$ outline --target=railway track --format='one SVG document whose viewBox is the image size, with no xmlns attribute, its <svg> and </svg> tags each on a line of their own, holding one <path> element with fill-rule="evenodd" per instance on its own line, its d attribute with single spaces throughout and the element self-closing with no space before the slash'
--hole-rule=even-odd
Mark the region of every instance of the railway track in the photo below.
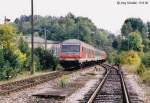
<svg viewBox="0 0 150 103">
<path fill-rule="evenodd" d="M 102 66 L 105 68 L 106 68 L 106 72 L 103 79 L 99 81 L 101 82 L 99 83 L 98 83 L 96 87 L 91 89 L 92 90 L 87 93 L 89 94 L 86 94 L 84 100 L 83 100 L 79 103 L 130 103 L 130 99 L 128 93 L 124 80 L 124 79 L 120 70 L 116 67 L 108 65 L 103 65 L 105 64 L 101 65 Z"/>
<path fill-rule="evenodd" d="M 17 81 L 11 82 L 4 84 L 0 85 L 0 96 L 6 95 L 10 93 L 20 91 L 24 89 L 32 87 L 37 85 L 48 81 L 54 79 L 63 75 L 66 75 L 72 73 L 70 70 L 70 72 L 66 71 L 58 71 L 56 72 L 50 73 L 43 75 L 33 77 Z"/>
<path fill-rule="evenodd" d="M 78 70 L 68 71 L 58 71 L 51 73 L 46 74 L 33 77 L 25 79 L 20 80 L 7 83 L 0 85 L 0 96 L 3 96 L 11 93 L 20 91 L 25 89 L 28 88 L 35 86 L 39 84 L 42 84 L 43 83 L 51 80 L 62 76 L 62 75 L 66 75 L 70 74 L 74 72 L 85 70 L 86 68 L 90 68 L 88 67 L 83 68 Z"/>
</svg>

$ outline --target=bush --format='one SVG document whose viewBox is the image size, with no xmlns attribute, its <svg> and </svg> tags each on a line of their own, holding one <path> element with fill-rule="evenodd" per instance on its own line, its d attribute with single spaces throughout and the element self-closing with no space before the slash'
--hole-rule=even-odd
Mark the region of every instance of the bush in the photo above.
<svg viewBox="0 0 150 103">
<path fill-rule="evenodd" d="M 3 66 L 5 67 L 1 68 L 0 73 L 0 80 L 9 79 L 14 77 L 17 76 L 17 72 L 11 67 Z"/>
<path fill-rule="evenodd" d="M 27 58 L 26 59 L 26 54 L 24 54 L 18 49 L 17 49 L 13 51 L 11 49 L 5 48 L 4 50 L 3 48 L 4 58 L 5 62 L 9 62 L 7 63 L 10 64 L 5 66 L 9 66 L 13 68 L 18 70 L 18 72 L 22 70 L 24 64 Z"/>
<path fill-rule="evenodd" d="M 141 79 L 142 77 L 142 81 L 150 86 L 150 70 L 148 70 L 143 73 Z"/>
<path fill-rule="evenodd" d="M 129 65 L 134 64 L 139 65 L 141 63 L 141 59 L 137 52 L 131 51 L 127 52 L 122 52 L 120 55 L 120 60 L 121 64 L 131 64 Z"/>
<path fill-rule="evenodd" d="M 20 37 L 19 41 L 18 45 L 19 43 L 18 47 L 22 53 L 24 53 L 28 55 L 30 54 L 30 48 L 28 47 L 28 43 L 24 41 L 23 37 Z"/>
<path fill-rule="evenodd" d="M 36 70 L 39 71 L 41 70 L 41 66 L 39 61 L 39 57 L 35 55 L 34 56 L 34 65 Z M 31 52 L 30 54 L 27 58 L 26 63 L 25 61 L 25 66 L 26 70 L 30 70 L 32 64 L 30 63 L 32 62 L 31 59 Z"/>
<path fill-rule="evenodd" d="M 3 49 L 0 49 L 0 68 L 2 68 L 5 62 L 4 57 Z"/>
<path fill-rule="evenodd" d="M 146 67 L 150 67 L 150 53 L 145 53 L 143 57 L 142 58 L 142 62 Z"/>
<path fill-rule="evenodd" d="M 46 51 L 42 48 L 36 48 L 35 50 L 35 54 L 39 59 L 40 65 L 42 69 L 46 69 L 53 68 L 53 70 L 55 70 L 58 64 L 58 59 L 54 56 L 53 56 L 51 51 L 50 50 L 46 50 Z"/>
<path fill-rule="evenodd" d="M 10 66 L 10 67 L 15 68 L 15 69 L 20 67 L 18 59 L 17 60 L 17 55 L 14 54 L 12 50 L 8 49 L 5 48 L 4 51 L 4 58 L 6 63 L 7 61 L 7 65 L 5 63 L 6 66 Z M 8 64 L 9 64 L 10 65 L 8 65 Z"/>
<path fill-rule="evenodd" d="M 59 82 L 60 86 L 60 87 L 65 88 L 66 88 L 67 84 L 68 86 L 69 81 L 69 77 L 67 75 L 63 75 L 60 80 Z"/>
<path fill-rule="evenodd" d="M 137 69 L 137 74 L 141 75 L 140 76 L 144 73 L 146 69 L 144 65 L 142 64 L 140 64 Z"/>
<path fill-rule="evenodd" d="M 107 59 L 109 63 L 114 64 L 119 64 L 120 62 L 120 60 L 118 56 L 115 52 L 110 52 L 112 53 L 108 53 L 108 59 Z"/>
</svg>

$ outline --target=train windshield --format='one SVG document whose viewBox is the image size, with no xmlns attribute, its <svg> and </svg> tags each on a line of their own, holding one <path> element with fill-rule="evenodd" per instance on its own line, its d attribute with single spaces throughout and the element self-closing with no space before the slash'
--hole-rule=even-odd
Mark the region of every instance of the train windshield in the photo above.
<svg viewBox="0 0 150 103">
<path fill-rule="evenodd" d="M 80 45 L 62 45 L 62 52 L 69 53 L 76 53 L 80 52 Z"/>
</svg>

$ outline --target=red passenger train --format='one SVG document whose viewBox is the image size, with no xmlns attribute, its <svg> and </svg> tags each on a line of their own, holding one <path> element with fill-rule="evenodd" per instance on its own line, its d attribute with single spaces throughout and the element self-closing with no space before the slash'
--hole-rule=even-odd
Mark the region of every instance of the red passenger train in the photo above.
<svg viewBox="0 0 150 103">
<path fill-rule="evenodd" d="M 76 39 L 70 39 L 68 40 L 67 40 L 61 43 L 60 50 L 60 55 L 59 57 L 61 65 L 66 69 L 70 69 L 74 67 L 78 67 L 90 65 L 98 63 L 100 63 L 106 60 L 107 56 L 106 52 L 104 51 L 99 50 L 88 44 Z"/>
</svg>

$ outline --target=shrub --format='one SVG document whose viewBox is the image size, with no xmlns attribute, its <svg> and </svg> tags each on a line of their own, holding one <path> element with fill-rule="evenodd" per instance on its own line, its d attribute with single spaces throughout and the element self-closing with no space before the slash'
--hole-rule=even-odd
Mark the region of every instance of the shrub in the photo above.
<svg viewBox="0 0 150 103">
<path fill-rule="evenodd" d="M 17 49 L 14 51 L 14 55 L 18 56 L 17 57 L 18 64 L 20 68 L 22 68 L 24 64 L 27 59 L 26 54 L 21 52 L 19 49 Z"/>
<path fill-rule="evenodd" d="M 146 70 L 144 65 L 142 64 L 140 64 L 137 69 L 137 74 L 139 74 L 141 76 L 145 71 Z"/>
<path fill-rule="evenodd" d="M 112 53 L 108 53 L 108 62 L 112 64 L 116 64 L 120 63 L 120 59 L 119 58 L 115 52 L 110 52 Z"/>
<path fill-rule="evenodd" d="M 148 70 L 143 73 L 141 79 L 142 77 L 142 81 L 150 86 L 150 70 Z"/>
<path fill-rule="evenodd" d="M 137 52 L 131 51 L 127 52 L 122 52 L 120 55 L 120 62 L 123 64 L 134 64 L 139 65 L 141 63 L 141 59 Z"/>
<path fill-rule="evenodd" d="M 39 61 L 39 57 L 35 55 L 34 56 L 34 65 L 36 70 L 39 71 L 41 70 L 41 66 Z M 27 58 L 26 63 L 25 61 L 25 66 L 26 70 L 30 70 L 31 66 L 31 61 L 32 63 L 31 58 L 31 52 L 30 54 Z"/>
<path fill-rule="evenodd" d="M 0 80 L 9 79 L 14 77 L 18 74 L 17 73 L 12 67 L 3 66 L 5 67 L 1 68 L 0 73 Z"/>
<path fill-rule="evenodd" d="M 23 37 L 20 37 L 19 41 L 18 45 L 19 43 L 18 47 L 22 53 L 24 53 L 28 55 L 29 55 L 30 51 L 30 49 L 27 43 L 27 42 L 24 41 Z"/>
<path fill-rule="evenodd" d="M 11 68 L 17 69 L 18 72 L 22 70 L 24 64 L 27 58 L 26 59 L 26 54 L 23 54 L 19 49 L 15 49 L 13 52 L 11 49 L 6 48 L 4 49 L 3 50 L 4 54 L 4 58 L 5 62 L 7 61 L 9 65 L 6 65 L 11 67 L 13 67 Z"/>
<path fill-rule="evenodd" d="M 142 58 L 142 62 L 146 67 L 150 67 L 150 53 L 145 53 L 143 57 Z"/>
<path fill-rule="evenodd" d="M 6 63 L 7 62 L 7 64 L 9 64 L 9 65 L 7 65 L 8 66 L 12 67 L 11 67 L 16 69 L 16 68 L 19 68 L 21 66 L 19 65 L 19 61 L 18 62 L 17 55 L 14 54 L 14 52 L 11 50 L 7 48 L 4 49 L 4 58 Z M 5 65 L 6 65 L 6 64 Z"/>
<path fill-rule="evenodd" d="M 58 58 L 56 58 L 56 57 L 51 54 L 53 54 L 50 50 L 46 50 L 46 51 L 42 48 L 36 48 L 35 51 L 35 55 L 38 56 L 41 68 L 44 69 L 54 68 L 52 69 L 55 70 L 58 64 Z"/>
<path fill-rule="evenodd" d="M 3 49 L 0 49 L 0 68 L 2 68 L 5 62 L 4 57 Z"/>
<path fill-rule="evenodd" d="M 60 80 L 59 83 L 60 87 L 64 88 L 68 85 L 69 81 L 69 77 L 67 75 L 63 75 Z"/>
<path fill-rule="evenodd" d="M 125 58 L 126 58 L 127 53 L 125 52 L 121 52 L 120 55 L 120 63 L 123 64 L 127 64 L 127 62 Z"/>
</svg>

